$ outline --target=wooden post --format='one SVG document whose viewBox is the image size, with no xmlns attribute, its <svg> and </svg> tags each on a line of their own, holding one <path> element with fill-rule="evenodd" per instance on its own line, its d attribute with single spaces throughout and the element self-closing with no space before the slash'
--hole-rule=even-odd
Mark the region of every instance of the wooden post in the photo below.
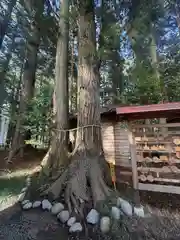
<svg viewBox="0 0 180 240">
<path fill-rule="evenodd" d="M 140 205 L 140 200 L 138 186 L 138 180 L 137 163 L 136 146 L 135 138 L 133 133 L 129 125 L 128 130 L 128 136 L 130 151 L 131 159 L 132 173 L 132 177 L 134 193 L 134 203 L 136 206 Z"/>
<path fill-rule="evenodd" d="M 164 125 L 165 126 L 161 128 L 162 133 L 164 138 L 166 138 L 168 135 L 168 128 L 166 126 L 166 122 L 167 124 L 166 118 L 160 118 L 159 121 L 159 123 Z"/>
</svg>

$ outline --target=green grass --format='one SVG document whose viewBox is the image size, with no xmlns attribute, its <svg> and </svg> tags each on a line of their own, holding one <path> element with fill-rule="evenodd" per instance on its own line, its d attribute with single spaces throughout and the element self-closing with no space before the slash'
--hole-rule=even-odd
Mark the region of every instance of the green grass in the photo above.
<svg viewBox="0 0 180 240">
<path fill-rule="evenodd" d="M 11 195 L 18 195 L 23 187 L 25 186 L 25 182 L 26 176 L 14 176 L 10 177 L 4 177 L 0 178 L 0 198 Z"/>
<path fill-rule="evenodd" d="M 25 187 L 25 185 L 26 175 L 20 175 L 14 174 L 16 175 L 8 175 L 1 177 L 0 178 L 0 211 L 1 211 L 12 205 L 16 203 L 18 199 L 18 197 L 23 187 Z"/>
</svg>

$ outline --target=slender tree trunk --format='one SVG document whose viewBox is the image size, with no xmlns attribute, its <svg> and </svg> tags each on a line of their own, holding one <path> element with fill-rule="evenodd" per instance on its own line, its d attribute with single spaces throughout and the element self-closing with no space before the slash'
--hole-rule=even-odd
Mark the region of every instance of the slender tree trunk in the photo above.
<svg viewBox="0 0 180 240">
<path fill-rule="evenodd" d="M 9 1 L 7 8 L 7 11 L 3 21 L 1 22 L 0 23 L 0 49 L 1 49 L 3 41 L 4 38 L 7 31 L 8 25 L 10 21 L 12 12 L 13 9 L 16 4 L 16 0 L 13 0 Z"/>
<path fill-rule="evenodd" d="M 56 59 L 55 76 L 55 86 L 53 100 L 54 111 L 55 125 L 54 123 L 55 129 L 53 134 L 50 148 L 42 163 L 48 171 L 47 174 L 51 173 L 52 175 L 56 174 L 59 169 L 61 165 L 66 164 L 67 160 L 67 140 L 68 118 L 68 60 L 68 50 L 69 28 L 69 0 L 61 0 L 61 5 L 60 14 L 61 16 L 59 22 L 59 33 L 57 45 Z"/>
<path fill-rule="evenodd" d="M 160 86 L 161 90 L 162 97 L 162 101 L 167 100 L 168 100 L 168 98 L 164 82 L 161 78 L 159 71 L 159 62 L 157 50 L 156 37 L 155 28 L 153 23 L 151 23 L 150 35 L 149 39 L 150 38 L 149 52 L 151 60 L 151 66 L 154 72 L 156 79 L 159 83 L 158 85 Z"/>
<path fill-rule="evenodd" d="M 23 126 L 25 122 L 25 118 L 27 109 L 30 102 L 33 97 L 35 82 L 35 78 L 37 63 L 37 55 L 39 47 L 40 41 L 40 33 L 41 17 L 43 12 L 44 6 L 44 1 L 42 0 L 38 10 L 36 9 L 35 17 L 34 18 L 31 22 L 30 29 L 31 33 L 28 37 L 26 45 L 26 50 L 24 64 L 24 69 L 22 82 L 22 86 L 20 96 L 19 115 L 16 124 L 16 128 L 12 144 L 12 148 L 9 154 L 8 158 L 8 162 L 12 162 L 11 161 L 14 155 L 19 149 L 23 149 L 25 137 L 25 131 L 23 130 Z M 31 12 L 31 8 L 27 10 L 29 10 L 29 15 Z"/>
<path fill-rule="evenodd" d="M 7 95 L 6 93 L 5 86 L 5 78 L 9 68 L 9 64 L 11 59 L 13 50 L 14 50 L 15 44 L 15 34 L 13 34 L 12 39 L 12 41 L 8 50 L 8 53 L 6 54 L 6 58 L 4 62 L 3 61 L 0 67 L 0 107 L 2 106 Z"/>
</svg>

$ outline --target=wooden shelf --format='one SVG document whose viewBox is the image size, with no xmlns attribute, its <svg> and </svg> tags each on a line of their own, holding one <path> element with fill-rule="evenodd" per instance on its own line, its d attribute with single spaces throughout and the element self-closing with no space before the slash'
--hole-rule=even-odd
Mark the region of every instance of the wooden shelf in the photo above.
<svg viewBox="0 0 180 240">
<path fill-rule="evenodd" d="M 152 128 L 167 128 L 172 127 L 170 128 L 175 127 L 180 127 L 180 123 L 168 123 L 164 124 L 154 124 L 150 125 L 146 124 L 133 124 L 132 123 L 131 128 L 136 129 L 141 128 L 145 128 L 149 129 Z"/>
<path fill-rule="evenodd" d="M 180 194 L 180 187 L 178 186 L 168 185 L 167 187 L 166 185 L 154 184 L 138 183 L 138 189 L 140 190 L 151 191 L 160 192 L 165 193 L 163 192 L 167 193 Z"/>
<path fill-rule="evenodd" d="M 178 171 L 174 172 L 169 168 L 169 169 L 165 171 L 165 170 L 162 169 L 164 168 L 160 168 L 146 167 L 137 167 L 137 170 L 141 172 L 141 173 L 145 172 L 144 173 L 150 172 L 163 173 L 178 173 L 179 174 L 180 173 L 180 169 L 177 168 L 177 170 Z"/>
<path fill-rule="evenodd" d="M 165 141 L 159 140 L 160 141 L 156 140 L 150 140 L 146 141 L 140 140 L 141 141 L 136 140 L 136 144 L 155 144 L 153 145 L 158 144 L 163 144 L 161 145 L 166 144 L 174 144 L 174 143 L 169 141 Z"/>
<path fill-rule="evenodd" d="M 172 183 L 180 183 L 180 179 L 174 179 L 160 178 L 153 178 L 153 181 L 152 182 L 158 181 L 159 182 L 164 182 L 169 183 L 167 182 Z M 147 180 L 147 179 L 143 181 L 145 182 L 150 182 Z M 138 179 L 141 180 L 140 176 Z"/>
<path fill-rule="evenodd" d="M 165 153 L 177 153 L 173 151 L 171 151 L 171 152 L 167 150 L 159 150 L 145 149 L 136 149 L 137 152 L 152 152 Z"/>
<path fill-rule="evenodd" d="M 180 163 L 180 159 L 178 160 L 179 159 L 171 160 L 166 160 L 168 161 L 164 160 L 155 160 L 151 159 L 150 161 L 150 159 L 146 160 L 145 157 L 143 160 L 139 160 L 138 158 L 137 162 L 140 163 L 147 162 L 148 163 L 152 163 L 150 162 L 155 163 Z"/>
</svg>

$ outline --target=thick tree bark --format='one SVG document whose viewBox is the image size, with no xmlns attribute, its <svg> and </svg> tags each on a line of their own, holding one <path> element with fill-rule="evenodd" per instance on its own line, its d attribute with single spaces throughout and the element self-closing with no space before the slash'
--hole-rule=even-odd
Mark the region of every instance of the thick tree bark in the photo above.
<svg viewBox="0 0 180 240">
<path fill-rule="evenodd" d="M 79 29 L 79 54 L 78 77 L 78 92 L 77 111 L 78 121 L 77 125 L 78 129 L 76 141 L 76 148 L 83 142 L 88 149 L 99 150 L 100 148 L 99 144 L 100 136 L 100 110 L 99 79 L 99 73 L 97 67 L 96 39 L 96 31 L 94 19 L 94 8 L 93 4 L 91 0 L 87 0 L 80 6 L 79 13 L 79 17 L 78 21 Z"/>
<path fill-rule="evenodd" d="M 52 175 L 56 174 L 59 169 L 62 165 L 66 164 L 67 160 L 67 140 L 68 134 L 67 136 L 68 122 L 68 64 L 68 49 L 69 27 L 69 0 L 61 0 L 61 4 L 59 26 L 59 33 L 57 45 L 56 61 L 55 76 L 55 86 L 53 100 L 55 123 L 55 129 L 53 132 L 51 147 L 43 160 L 42 164 L 47 170 L 47 174 L 51 173 Z"/>
<path fill-rule="evenodd" d="M 23 149 L 25 137 L 25 131 L 23 130 L 23 126 L 25 122 L 25 117 L 28 106 L 30 102 L 33 97 L 35 82 L 35 78 L 37 63 L 37 55 L 39 47 L 40 41 L 40 33 L 41 17 L 43 12 L 44 6 L 44 2 L 45 1 L 41 0 L 41 4 L 40 4 L 38 9 L 35 9 L 35 16 L 33 20 L 31 20 L 30 31 L 30 33 L 27 40 L 26 46 L 26 50 L 24 64 L 24 71 L 23 75 L 21 92 L 19 110 L 19 115 L 16 124 L 16 128 L 15 133 L 13 138 L 12 147 L 8 157 L 8 162 L 12 162 L 11 161 L 14 155 L 19 149 Z M 32 6 L 30 6 L 27 13 L 31 14 L 31 12 Z"/>
<path fill-rule="evenodd" d="M 62 174 L 48 189 L 43 192 L 43 194 L 51 193 L 57 199 L 64 189 L 65 193 L 65 199 L 70 211 L 75 208 L 79 212 L 81 216 L 83 215 L 82 211 L 85 201 L 93 200 L 94 206 L 99 201 L 105 199 L 110 192 L 104 181 L 102 168 L 105 164 L 105 160 L 100 158 L 100 152 L 102 148 L 101 141 L 100 116 L 100 106 L 99 83 L 99 74 L 97 70 L 98 66 L 96 48 L 96 31 L 94 17 L 94 0 L 84 0 L 78 8 L 79 47 L 78 82 L 78 98 L 77 107 L 78 111 L 77 115 L 78 119 L 77 129 L 76 146 L 69 165 Z"/>
<path fill-rule="evenodd" d="M 13 0 L 9 1 L 7 8 L 7 11 L 3 21 L 1 22 L 0 23 L 0 49 L 1 49 L 3 41 L 4 38 L 7 31 L 8 25 L 10 21 L 12 12 L 13 9 L 16 4 L 16 0 Z"/>
<path fill-rule="evenodd" d="M 70 106 L 70 113 L 73 113 L 77 111 L 77 71 L 75 59 L 75 46 L 77 38 L 76 34 L 72 33 L 71 40 L 71 53 L 70 70 L 70 83 L 69 88 Z"/>
</svg>

